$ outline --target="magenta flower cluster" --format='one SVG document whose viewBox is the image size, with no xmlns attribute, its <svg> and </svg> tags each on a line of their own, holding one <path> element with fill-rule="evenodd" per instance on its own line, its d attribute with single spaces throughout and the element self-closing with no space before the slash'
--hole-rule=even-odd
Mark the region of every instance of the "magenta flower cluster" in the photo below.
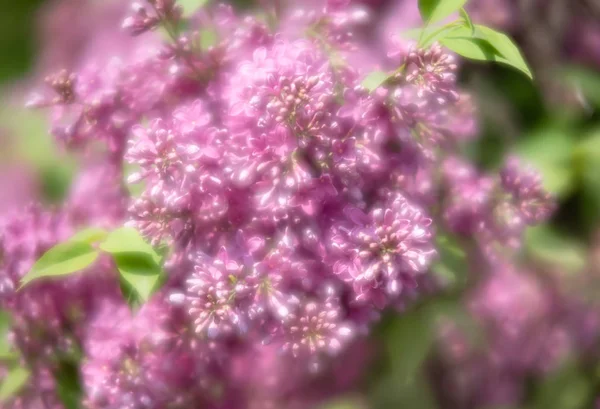
<svg viewBox="0 0 600 409">
<path fill-rule="evenodd" d="M 120 1 L 103 5 L 122 21 L 109 18 L 98 34 L 114 36 L 111 47 L 91 41 L 91 49 L 69 58 L 68 68 L 51 74 L 28 104 L 50 112 L 51 132 L 60 145 L 81 157 L 81 168 L 63 206 L 49 211 L 38 206 L 3 214 L 0 235 L 0 304 L 14 317 L 10 341 L 31 373 L 30 382 L 9 408 L 61 408 L 64 397 L 55 383 L 65 362 L 82 354 L 80 376 L 83 407 L 91 409 L 236 408 L 309 408 L 357 385 L 371 352 L 366 338 L 385 309 L 398 311 L 443 286 L 433 269 L 439 258 L 438 236 L 443 232 L 462 238 L 471 258 L 489 271 L 511 263 L 526 227 L 546 220 L 554 205 L 536 173 L 510 158 L 498 175 L 483 174 L 456 154 L 477 132 L 473 101 L 457 84 L 458 59 L 437 43 L 423 50 L 397 36 L 385 36 L 384 47 L 371 48 L 367 27 L 375 21 L 374 9 L 364 2 L 265 2 L 263 15 L 239 14 L 227 5 L 210 4 L 188 15 L 174 0 L 138 0 L 125 10 Z M 17 292 L 20 280 L 45 251 L 87 225 L 111 229 L 125 225 L 135 228 L 152 245 L 165 251 L 166 283 L 139 310 L 131 311 L 122 295 L 114 262 L 104 256 L 85 271 L 60 280 L 41 280 Z M 371 91 L 362 80 L 376 69 L 391 73 L 381 86 Z"/>
</svg>

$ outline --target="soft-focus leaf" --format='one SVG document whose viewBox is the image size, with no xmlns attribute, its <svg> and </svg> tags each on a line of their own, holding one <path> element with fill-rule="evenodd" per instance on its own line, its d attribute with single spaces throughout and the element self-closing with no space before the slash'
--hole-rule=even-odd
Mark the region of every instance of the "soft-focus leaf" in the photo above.
<svg viewBox="0 0 600 409">
<path fill-rule="evenodd" d="M 578 174 L 578 179 L 582 187 L 581 196 L 581 214 L 586 225 L 585 227 L 586 233 L 593 233 L 599 228 L 600 220 L 600 129 L 594 131 L 579 143 L 577 144 L 574 154 L 574 167 Z"/>
<path fill-rule="evenodd" d="M 318 408 L 322 409 L 361 409 L 364 407 L 357 399 L 349 398 L 343 399 L 337 399 L 333 401 L 326 403 Z"/>
<path fill-rule="evenodd" d="M 83 242 L 87 243 L 92 244 L 99 241 L 105 239 L 109 233 L 105 229 L 94 227 L 93 227 L 82 230 L 79 231 L 70 238 L 69 241 L 74 242 Z"/>
<path fill-rule="evenodd" d="M 498 61 L 499 56 L 496 50 L 489 43 L 489 42 L 483 39 L 466 36 L 449 36 L 439 40 L 444 46 L 464 57 L 475 60 L 484 61 Z M 460 33 L 451 33 L 454 35 Z"/>
<path fill-rule="evenodd" d="M 429 47 L 435 42 L 447 37 L 455 34 L 459 30 L 464 27 L 457 26 L 456 23 L 451 23 L 435 30 L 431 30 L 429 26 L 425 28 L 422 35 L 420 39 L 419 46 L 423 48 Z"/>
<path fill-rule="evenodd" d="M 585 249 L 583 245 L 574 239 L 567 237 L 548 226 L 538 226 L 527 230 L 525 239 L 527 248 L 530 253 L 541 261 L 555 267 L 560 267 L 567 271 L 574 272 L 579 272 L 585 267 L 586 257 Z"/>
<path fill-rule="evenodd" d="M 425 310 L 417 310 L 398 318 L 391 327 L 389 332 L 386 337 L 386 350 L 394 377 L 400 382 L 407 384 L 412 383 L 416 374 L 429 352 L 433 342 L 433 336 L 429 320 L 427 318 Z"/>
<path fill-rule="evenodd" d="M 423 374 L 419 373 L 410 384 L 403 383 L 393 377 L 387 377 L 383 379 L 375 386 L 371 392 L 371 401 L 373 409 L 405 409 L 437 409 L 439 408 L 435 400 L 433 391 L 427 379 Z"/>
<path fill-rule="evenodd" d="M 66 241 L 58 244 L 46 252 L 34 265 L 28 273 L 21 281 L 21 287 L 34 280 L 42 277 L 46 277 L 67 275 L 81 270 L 89 266 L 95 261 L 99 254 L 92 244 L 104 239 L 108 234 L 106 230 L 99 228 L 93 227 L 79 231 Z"/>
<path fill-rule="evenodd" d="M 196 11 L 208 4 L 210 0 L 177 0 L 177 4 L 182 7 L 184 17 L 187 17 L 191 15 Z"/>
<path fill-rule="evenodd" d="M 590 103 L 597 108 L 600 107 L 600 74 L 596 71 L 578 67 L 570 67 L 565 70 L 565 76 L 568 82 L 574 86 L 581 99 L 584 106 L 590 108 L 587 103 Z"/>
<path fill-rule="evenodd" d="M 583 371 L 574 364 L 568 364 L 553 373 L 551 373 L 534 389 L 534 400 L 531 409 L 585 409 L 590 407 L 588 405 L 593 397 L 593 387 Z"/>
<path fill-rule="evenodd" d="M 460 27 L 453 30 L 446 35 L 438 39 L 446 47 L 460 55 L 467 58 L 479 61 L 492 61 L 513 67 L 524 73 L 531 79 L 532 75 L 518 49 L 509 37 L 486 27 L 480 26 L 476 26 L 475 37 L 469 27 Z"/>
<path fill-rule="evenodd" d="M 199 31 L 199 38 L 201 50 L 206 50 L 218 43 L 218 37 L 217 33 L 214 29 L 206 28 Z"/>
<path fill-rule="evenodd" d="M 419 8 L 422 19 L 426 22 L 429 23 L 435 22 L 443 19 L 460 10 L 466 2 L 466 0 L 419 0 Z"/>
<path fill-rule="evenodd" d="M 573 180 L 574 176 L 572 162 L 574 143 L 573 135 L 569 132 L 558 127 L 544 127 L 533 132 L 523 135 L 518 141 L 516 148 L 516 153 L 526 163 L 530 164 L 540 172 L 543 178 L 543 182 L 544 186 L 547 190 L 560 197 L 565 196 L 570 193 L 573 187 Z"/>
<path fill-rule="evenodd" d="M 100 249 L 113 255 L 121 253 L 140 253 L 148 255 L 158 264 L 160 260 L 160 257 L 156 252 L 151 245 L 146 242 L 136 229 L 129 227 L 122 227 L 109 233 L 105 240 L 100 245 Z"/>
<path fill-rule="evenodd" d="M 475 27 L 478 33 L 492 45 L 500 54 L 503 58 L 497 60 L 497 61 L 511 66 L 526 74 L 530 78 L 534 78 L 520 51 L 511 38 L 505 34 L 484 26 L 476 25 Z"/>
<path fill-rule="evenodd" d="M 468 13 L 464 8 L 465 7 L 461 7 L 460 11 L 459 9 L 459 14 L 461 18 L 462 18 L 464 22 L 466 27 L 470 30 L 471 30 L 471 35 L 475 35 L 475 26 L 474 26 L 470 17 Z"/>
<path fill-rule="evenodd" d="M 81 241 L 69 241 L 58 244 L 49 250 L 36 262 L 32 268 L 21 280 L 21 288 L 33 280 L 45 277 L 53 277 L 62 276 L 74 273 L 84 269 L 89 266 L 97 259 L 99 252 L 87 242 Z"/>
<path fill-rule="evenodd" d="M 432 271 L 441 279 L 443 284 L 450 287 L 461 286 L 466 283 L 468 276 L 468 266 L 465 252 L 450 236 L 442 234 L 438 234 L 436 239 L 439 258 L 433 266 Z"/>
<path fill-rule="evenodd" d="M 0 385 L 0 402 L 5 402 L 18 393 L 26 384 L 30 376 L 30 372 L 26 369 L 21 367 L 13 367 L 7 374 L 2 381 Z"/>
<path fill-rule="evenodd" d="M 148 300 L 151 295 L 159 286 L 163 277 L 163 273 L 159 263 L 161 259 L 160 255 L 143 238 L 134 228 L 128 227 L 122 227 L 110 233 L 107 237 L 105 241 L 100 244 L 100 249 L 106 252 L 112 254 L 120 274 L 124 288 L 124 292 L 129 301 L 139 301 L 144 302 Z M 129 300 L 134 295 L 137 300 Z"/>
<path fill-rule="evenodd" d="M 0 310 L 0 361 L 13 360 L 18 356 L 12 349 L 10 344 L 8 340 L 8 333 L 10 328 L 11 322 L 10 315 L 5 311 Z"/>
<path fill-rule="evenodd" d="M 58 203 L 63 200 L 68 191 L 76 167 L 74 160 L 59 150 L 55 141 L 48 131 L 48 124 L 44 112 L 16 107 L 6 104 L 0 108 L 0 123 L 14 138 L 14 146 L 4 143 L 0 152 L 0 159 L 3 163 L 14 161 L 27 166 L 38 174 L 41 183 L 40 187 L 45 201 L 52 203 Z"/>
<path fill-rule="evenodd" d="M 138 252 L 132 252 L 128 253 L 120 252 L 113 255 L 116 264 L 122 279 L 127 286 L 134 291 L 142 302 L 147 301 L 150 297 L 158 288 L 163 278 L 163 273 L 161 268 L 151 256 L 147 254 Z"/>
<path fill-rule="evenodd" d="M 66 361 L 61 361 L 57 369 L 54 374 L 56 380 L 58 397 L 59 396 L 66 409 L 78 409 L 80 406 L 82 395 L 82 390 L 80 382 L 78 362 Z"/>
<path fill-rule="evenodd" d="M 384 72 L 380 71 L 374 71 L 367 75 L 367 77 L 362 81 L 361 85 L 365 88 L 370 92 L 372 92 L 384 83 L 388 79 L 389 75 Z"/>
<path fill-rule="evenodd" d="M 474 345 L 479 342 L 480 338 L 477 327 L 459 302 L 453 298 L 441 298 L 436 300 L 431 300 L 408 311 L 403 312 L 401 316 L 394 316 L 390 322 L 383 321 L 385 325 L 382 335 L 385 348 L 381 357 L 384 367 L 379 369 L 370 389 L 370 407 L 376 409 L 399 408 L 422 409 L 438 409 L 431 386 L 426 377 L 424 364 L 432 349 L 435 340 L 440 319 L 446 319 L 456 323 L 458 327 L 468 335 Z"/>
</svg>

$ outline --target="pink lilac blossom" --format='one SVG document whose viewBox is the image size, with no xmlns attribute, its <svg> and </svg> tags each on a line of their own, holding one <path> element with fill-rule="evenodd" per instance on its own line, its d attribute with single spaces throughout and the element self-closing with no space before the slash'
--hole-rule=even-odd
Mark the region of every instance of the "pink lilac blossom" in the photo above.
<svg viewBox="0 0 600 409">
<path fill-rule="evenodd" d="M 479 345 L 460 327 L 450 320 L 440 325 L 438 354 L 432 375 L 440 390 L 441 395 L 449 408 L 478 408 L 492 406 L 518 406 L 527 401 L 527 379 L 540 379 L 561 369 L 562 365 L 578 360 L 585 362 L 598 359 L 595 347 L 600 340 L 600 312 L 595 304 L 578 299 L 576 293 L 564 291 L 565 282 L 572 281 L 573 277 L 563 280 L 554 280 L 547 271 L 537 273 L 530 270 L 515 270 L 507 265 L 501 270 L 496 271 L 468 293 L 465 299 L 466 307 L 480 331 L 483 345 Z M 598 279 L 583 271 L 586 281 Z"/>
<path fill-rule="evenodd" d="M 267 4 L 268 24 L 253 15 L 238 14 L 229 6 L 210 3 L 187 18 L 176 0 L 139 0 L 126 11 L 115 5 L 115 19 L 98 21 L 98 33 L 116 41 L 126 32 L 132 37 L 112 49 L 93 41 L 77 55 L 61 57 L 70 62 L 50 76 L 29 105 L 48 110 L 56 142 L 81 157 L 82 166 L 63 206 L 49 211 L 37 206 L 1 220 L 0 302 L 13 316 L 12 340 L 36 376 L 52 370 L 57 358 L 80 348 L 83 407 L 88 409 L 147 408 L 311 408 L 356 385 L 367 364 L 370 346 L 366 338 L 386 307 L 399 312 L 438 287 L 430 268 L 437 259 L 436 236 L 439 229 L 480 239 L 478 250 L 490 258 L 497 243 L 518 247 L 525 226 L 545 220 L 552 205 L 535 174 L 510 161 L 499 177 L 482 175 L 470 165 L 450 156 L 476 133 L 473 101 L 457 86 L 457 59 L 437 44 L 425 49 L 397 38 L 372 51 L 365 38 L 373 34 L 377 2 L 330 1 L 304 5 Z M 104 256 L 87 270 L 61 280 L 40 281 L 16 292 L 20 280 L 45 251 L 86 225 L 110 229 L 126 225 L 136 228 L 152 245 L 165 250 L 166 283 L 140 310 L 130 310 L 120 294 L 117 268 Z M 372 70 L 383 68 L 394 74 L 373 93 L 360 84 Z M 262 376 L 242 377 L 254 367 Z M 126 178 L 124 169 L 135 169 Z"/>
<path fill-rule="evenodd" d="M 467 237 L 477 237 L 476 244 L 487 259 L 493 262 L 504 253 L 516 250 L 520 247 L 523 233 L 527 226 L 534 225 L 548 219 L 554 207 L 553 197 L 542 188 L 540 175 L 531 169 L 523 168 L 515 157 L 508 158 L 500 173 L 500 178 L 495 178 L 489 175 L 480 175 L 471 165 L 453 157 L 448 157 L 443 164 L 442 173 L 448 195 L 443 214 L 445 222 L 451 232 Z"/>
</svg>

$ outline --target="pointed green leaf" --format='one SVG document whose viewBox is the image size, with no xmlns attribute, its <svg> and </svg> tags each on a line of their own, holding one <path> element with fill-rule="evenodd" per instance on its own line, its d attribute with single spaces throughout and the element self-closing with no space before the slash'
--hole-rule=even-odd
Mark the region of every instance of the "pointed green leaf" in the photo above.
<svg viewBox="0 0 600 409">
<path fill-rule="evenodd" d="M 485 39 L 498 51 L 502 58 L 497 59 L 497 61 L 513 67 L 524 73 L 531 79 L 534 78 L 520 51 L 511 38 L 505 34 L 484 26 L 476 25 L 475 27 L 479 36 Z"/>
<path fill-rule="evenodd" d="M 519 51 L 510 38 L 504 34 L 485 27 L 476 25 L 475 36 L 469 27 L 461 27 L 457 28 L 438 40 L 446 47 L 460 55 L 467 58 L 480 61 L 492 61 L 513 67 L 521 71 L 531 79 L 532 74 Z"/>
<path fill-rule="evenodd" d="M 419 8 L 422 19 L 428 24 L 434 22 L 441 20 L 460 10 L 466 2 L 466 0 L 419 0 Z"/>
<path fill-rule="evenodd" d="M 151 257 L 156 263 L 160 263 L 160 257 L 156 252 L 151 245 L 146 242 L 142 236 L 138 233 L 136 229 L 129 227 L 123 227 L 109 233 L 105 240 L 99 246 L 101 250 L 114 255 L 121 253 L 142 253 Z"/>
<path fill-rule="evenodd" d="M 125 284 L 136 293 L 141 301 L 147 301 L 153 293 L 157 290 L 161 283 L 163 278 L 163 272 L 161 268 L 150 255 L 138 252 L 126 253 L 121 252 L 114 255 L 114 259 L 122 279 Z"/>
<path fill-rule="evenodd" d="M 428 27 L 424 29 L 423 34 L 419 41 L 419 46 L 422 48 L 426 48 L 432 45 L 434 42 L 439 41 L 449 36 L 455 36 L 457 31 L 464 29 L 464 27 L 455 25 L 457 23 L 452 23 L 441 27 L 436 30 L 432 30 Z"/>
<path fill-rule="evenodd" d="M 380 71 L 374 71 L 367 75 L 367 77 L 362 81 L 361 85 L 366 88 L 370 92 L 372 92 L 384 83 L 390 76 L 384 72 Z"/>
<path fill-rule="evenodd" d="M 459 12 L 460 17 L 462 18 L 466 27 L 470 30 L 471 30 L 471 35 L 475 35 L 475 26 L 474 26 L 470 17 L 466 10 L 462 6 Z"/>
<path fill-rule="evenodd" d="M 36 262 L 32 268 L 21 280 L 21 288 L 33 280 L 45 277 L 54 277 L 68 275 L 84 269 L 89 266 L 97 259 L 99 252 L 93 248 L 91 244 L 81 241 L 68 241 L 57 245 L 50 249 Z"/>
<path fill-rule="evenodd" d="M 5 402 L 15 395 L 25 386 L 28 379 L 29 379 L 30 373 L 27 369 L 20 367 L 13 367 L 8 373 L 0 385 L 0 402 Z"/>
<path fill-rule="evenodd" d="M 81 270 L 92 264 L 97 259 L 99 252 L 91 245 L 107 237 L 107 233 L 104 229 L 93 227 L 78 232 L 65 242 L 58 244 L 49 250 L 36 262 L 28 273 L 21 279 L 21 287 L 36 279 L 43 277 L 61 276 L 71 274 Z"/>
<path fill-rule="evenodd" d="M 467 58 L 480 61 L 497 61 L 500 56 L 498 55 L 496 50 L 484 39 L 462 36 L 464 37 L 449 37 L 441 39 L 440 42 L 446 47 L 460 55 Z"/>
</svg>

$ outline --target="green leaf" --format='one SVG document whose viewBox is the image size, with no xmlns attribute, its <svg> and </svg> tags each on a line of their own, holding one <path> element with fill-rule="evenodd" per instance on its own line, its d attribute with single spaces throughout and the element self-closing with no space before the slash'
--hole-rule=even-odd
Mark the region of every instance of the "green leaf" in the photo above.
<svg viewBox="0 0 600 409">
<path fill-rule="evenodd" d="M 113 255 L 121 253 L 141 253 L 149 256 L 158 264 L 160 261 L 160 257 L 156 252 L 151 245 L 146 242 L 136 229 L 129 227 L 122 227 L 109 233 L 105 240 L 99 245 L 100 249 Z"/>
<path fill-rule="evenodd" d="M 430 46 L 435 42 L 447 37 L 451 34 L 453 34 L 463 27 L 456 25 L 456 21 L 447 25 L 441 27 L 433 31 L 429 26 L 423 29 L 423 33 L 419 40 L 419 46 L 422 48 L 426 48 Z"/>
<path fill-rule="evenodd" d="M 485 39 L 498 51 L 501 56 L 502 57 L 495 60 L 497 61 L 515 68 L 527 75 L 530 79 L 534 78 L 520 51 L 511 38 L 505 34 L 497 31 L 485 26 L 477 25 L 475 27 L 478 34 Z"/>
<path fill-rule="evenodd" d="M 183 11 L 183 16 L 188 17 L 198 10 L 207 5 L 210 0 L 177 0 L 177 4 L 182 7 Z"/>
<path fill-rule="evenodd" d="M 12 349 L 7 337 L 10 327 L 11 323 L 11 319 L 9 314 L 5 311 L 0 310 L 0 361 L 11 361 L 18 357 L 18 356 Z"/>
<path fill-rule="evenodd" d="M 530 164 L 540 172 L 543 177 L 543 184 L 546 189 L 552 193 L 560 197 L 564 197 L 571 193 L 574 186 L 574 170 L 572 160 L 574 152 L 574 137 L 571 132 L 560 127 L 556 126 L 546 126 L 532 132 L 524 135 L 518 140 L 515 153 L 527 163 Z"/>
<path fill-rule="evenodd" d="M 199 38 L 201 50 L 205 51 L 216 44 L 217 44 L 218 40 L 217 32 L 213 29 L 209 28 L 205 28 L 199 31 Z"/>
<path fill-rule="evenodd" d="M 119 271 L 125 294 L 130 302 L 129 295 L 134 294 L 138 301 L 144 302 L 148 300 L 152 294 L 160 285 L 164 276 L 162 269 L 160 266 L 161 256 L 143 238 L 134 228 L 126 227 L 122 227 L 110 233 L 100 245 L 100 249 L 112 255 Z"/>
<path fill-rule="evenodd" d="M 459 14 L 461 18 L 462 18 L 465 25 L 470 31 L 471 29 L 471 35 L 474 36 L 475 34 L 475 27 L 469 15 L 466 10 L 462 6 L 460 10 L 459 9 Z"/>
<path fill-rule="evenodd" d="M 99 252 L 88 243 L 83 241 L 68 241 L 58 244 L 49 250 L 36 262 L 32 268 L 21 280 L 21 288 L 34 280 L 44 277 L 55 277 L 67 275 L 77 272 L 84 269 L 92 264 L 97 259 Z"/>
<path fill-rule="evenodd" d="M 367 75 L 367 77 L 362 81 L 361 85 L 365 88 L 371 93 L 384 83 L 390 76 L 384 72 L 380 71 L 374 71 Z"/>
<path fill-rule="evenodd" d="M 79 371 L 79 362 L 71 360 L 62 360 L 59 364 L 54 374 L 56 381 L 57 389 L 57 393 L 66 409 L 79 409 L 83 393 L 82 392 Z"/>
<path fill-rule="evenodd" d="M 84 269 L 93 263 L 97 259 L 99 252 L 91 245 L 107 237 L 108 233 L 103 229 L 95 227 L 91 227 L 78 232 L 65 242 L 58 244 L 49 250 L 35 263 L 31 269 L 21 280 L 21 288 L 33 280 L 43 277 L 48 277 L 68 275 Z"/>
<path fill-rule="evenodd" d="M 0 385 L 0 402 L 4 403 L 5 402 L 17 394 L 25 385 L 30 376 L 30 372 L 26 369 L 21 367 L 13 367 L 8 373 Z"/>
<path fill-rule="evenodd" d="M 375 409 L 441 409 L 436 402 L 435 394 L 429 381 L 426 374 L 420 372 L 415 377 L 413 381 L 409 384 L 404 384 L 392 376 L 384 378 L 375 385 L 370 393 L 370 408 Z"/>
<path fill-rule="evenodd" d="M 581 187 L 580 199 L 581 213 L 585 226 L 581 226 L 586 234 L 591 234 L 599 228 L 600 222 L 600 129 L 594 130 L 575 146 L 573 157 L 574 157 L 574 165 Z"/>
<path fill-rule="evenodd" d="M 476 25 L 475 36 L 470 28 L 466 27 L 459 27 L 438 40 L 445 46 L 460 55 L 467 58 L 480 61 L 492 61 L 507 65 L 517 69 L 522 72 L 530 78 L 533 78 L 531 73 L 519 50 L 509 37 L 504 34 L 483 26 Z"/>
<path fill-rule="evenodd" d="M 462 287 L 468 281 L 468 272 L 469 268 L 467 262 L 466 254 L 464 251 L 452 237 L 442 234 L 438 234 L 436 239 L 439 257 L 435 264 L 432 266 L 432 270 L 442 281 L 446 285 L 452 287 Z"/>
<path fill-rule="evenodd" d="M 42 198 L 49 203 L 60 203 L 68 192 L 70 183 L 76 168 L 76 164 L 72 157 L 57 149 L 57 145 L 48 131 L 45 115 L 41 110 L 26 109 L 21 107 L 15 107 L 5 103 L 0 109 L 0 121 L 2 128 L 7 130 L 10 134 L 15 136 L 13 146 L 5 144 L 0 151 L 0 162 L 9 163 L 13 161 L 20 164 L 27 163 L 39 178 Z"/>
<path fill-rule="evenodd" d="M 526 231 L 525 240 L 527 250 L 535 257 L 539 260 L 549 265 L 561 267 L 566 271 L 576 273 L 582 271 L 586 264 L 586 254 L 585 247 L 580 243 L 574 239 L 567 237 L 548 226 L 537 226 Z"/>
<path fill-rule="evenodd" d="M 572 363 L 567 363 L 561 368 L 551 373 L 535 387 L 533 395 L 532 409 L 584 409 L 589 408 L 588 404 L 592 401 L 594 394 L 594 387 L 583 370 Z"/>
<path fill-rule="evenodd" d="M 600 74 L 592 70 L 579 67 L 568 67 L 565 72 L 565 76 L 568 82 L 574 86 L 582 99 L 584 106 L 590 103 L 596 107 L 600 107 Z"/>
<path fill-rule="evenodd" d="M 460 10 L 466 2 L 466 0 L 419 0 L 419 10 L 422 18 L 427 24 L 441 20 Z"/>
<path fill-rule="evenodd" d="M 82 242 L 92 244 L 104 239 L 105 239 L 108 233 L 105 229 L 95 227 L 91 227 L 80 231 L 73 235 L 69 240 L 71 242 Z"/>
<path fill-rule="evenodd" d="M 499 58 L 502 58 L 491 44 L 486 40 L 479 38 L 467 36 L 455 36 L 451 37 L 446 37 L 439 40 L 444 46 L 462 56 L 473 60 L 484 61 L 498 61 Z"/>
<path fill-rule="evenodd" d="M 146 302 L 159 287 L 163 280 L 164 276 L 162 269 L 149 254 L 137 252 L 120 252 L 113 255 L 122 280 L 127 288 L 132 290 L 139 297 L 139 301 Z"/>
<path fill-rule="evenodd" d="M 417 308 L 394 320 L 385 335 L 386 342 L 385 346 L 386 356 L 394 377 L 400 384 L 412 384 L 425 359 L 429 353 L 433 344 L 434 336 L 430 312 L 427 308 Z"/>
</svg>

